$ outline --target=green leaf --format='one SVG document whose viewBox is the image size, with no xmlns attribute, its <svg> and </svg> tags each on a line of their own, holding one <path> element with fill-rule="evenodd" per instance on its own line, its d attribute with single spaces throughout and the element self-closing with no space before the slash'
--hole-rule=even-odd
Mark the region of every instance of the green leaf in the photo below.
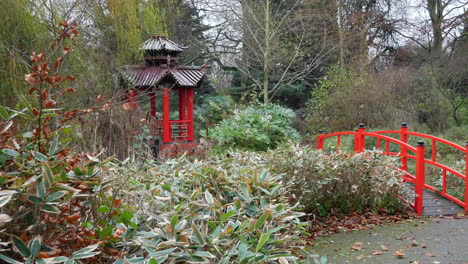
<svg viewBox="0 0 468 264">
<path fill-rule="evenodd" d="M 175 231 L 179 232 L 180 231 L 185 228 L 186 224 L 187 224 L 187 220 L 183 220 L 181 221 L 174 227 Z"/>
<path fill-rule="evenodd" d="M 12 240 L 13 244 L 15 247 L 24 258 L 30 258 L 31 256 L 31 252 L 30 250 L 24 242 L 19 238 L 15 236 L 12 236 Z"/>
<path fill-rule="evenodd" d="M 163 184 L 161 187 L 165 190 L 169 192 L 171 192 L 171 186 L 167 184 Z"/>
<path fill-rule="evenodd" d="M 102 205 L 104 206 L 102 206 L 98 209 L 98 213 L 106 213 L 110 211 L 110 208 L 106 206 Z"/>
<path fill-rule="evenodd" d="M 268 215 L 267 214 L 263 214 L 256 222 L 254 226 L 256 230 L 257 229 L 260 228 L 262 226 L 266 219 Z"/>
<path fill-rule="evenodd" d="M 55 135 L 51 146 L 48 152 L 49 157 L 50 156 L 54 155 L 57 149 L 58 141 L 59 138 L 58 135 Z"/>
<path fill-rule="evenodd" d="M 170 248 L 168 249 L 155 252 L 149 254 L 148 256 L 152 257 L 156 257 L 170 254 L 171 253 L 177 249 L 175 248 Z"/>
<path fill-rule="evenodd" d="M 205 251 L 197 251 L 192 254 L 194 256 L 201 257 L 213 258 L 217 257 L 215 256 L 209 252 Z"/>
<path fill-rule="evenodd" d="M 0 254 L 0 260 L 6 261 L 7 263 L 12 264 L 24 264 L 21 262 L 19 262 L 8 257 L 2 254 Z"/>
<path fill-rule="evenodd" d="M 97 255 L 100 254 L 100 251 L 95 251 L 95 252 L 79 253 L 78 254 L 74 253 L 72 256 L 73 259 L 80 259 L 89 258 Z"/>
<path fill-rule="evenodd" d="M 128 263 L 133 264 L 139 264 L 144 263 L 145 259 L 146 258 L 138 257 L 137 258 L 127 259 Z"/>
<path fill-rule="evenodd" d="M 6 205 L 11 199 L 13 195 L 3 195 L 5 196 L 1 196 L 0 199 L 0 208 Z"/>
<path fill-rule="evenodd" d="M 172 228 L 174 228 L 178 222 L 179 220 L 178 215 L 176 214 L 174 214 L 170 221 L 170 224 Z"/>
<path fill-rule="evenodd" d="M 211 205 L 215 204 L 214 203 L 213 197 L 209 191 L 207 189 L 205 192 L 205 198 L 207 202 Z"/>
<path fill-rule="evenodd" d="M 42 162 L 46 162 L 48 160 L 47 156 L 46 156 L 43 154 L 39 152 L 37 152 L 35 153 L 35 157 L 38 161 Z"/>
<path fill-rule="evenodd" d="M 14 157 L 16 157 L 20 154 L 16 151 L 11 149 L 2 149 L 2 152 L 7 155 Z"/>
<path fill-rule="evenodd" d="M 45 195 L 45 189 L 44 185 L 42 181 L 38 181 L 37 184 L 36 188 L 37 194 L 37 195 L 39 198 L 43 198 Z"/>
<path fill-rule="evenodd" d="M 52 263 L 60 263 L 68 260 L 68 258 L 63 256 L 58 256 L 60 257 L 55 257 L 52 261 Z"/>
<path fill-rule="evenodd" d="M 126 262 L 122 259 L 119 259 L 115 261 L 114 260 L 113 264 L 123 264 Z"/>
<path fill-rule="evenodd" d="M 229 211 L 225 213 L 220 217 L 220 219 L 223 223 L 224 222 L 229 218 L 234 215 L 235 212 L 233 211 Z"/>
<path fill-rule="evenodd" d="M 157 259 L 151 258 L 148 263 L 149 264 L 158 264 L 158 261 L 156 260 Z"/>
<path fill-rule="evenodd" d="M 270 237 L 270 233 L 266 233 L 262 234 L 260 239 L 256 247 L 256 252 L 259 252 L 263 247 L 269 239 Z"/>
<path fill-rule="evenodd" d="M 93 244 L 95 245 L 91 245 L 87 247 L 81 249 L 77 251 L 72 254 L 72 257 L 78 254 L 87 253 L 89 253 L 93 251 L 98 248 L 99 244 Z"/>
<path fill-rule="evenodd" d="M 32 202 L 33 203 L 39 204 L 43 202 L 44 201 L 40 198 L 35 196 L 28 196 L 28 200 Z"/>
<path fill-rule="evenodd" d="M 60 192 L 56 192 L 51 194 L 46 197 L 45 202 L 48 203 L 53 202 L 58 200 L 65 195 L 66 195 L 66 192 L 62 191 L 58 191 Z"/>
<path fill-rule="evenodd" d="M 44 179 L 45 187 L 47 189 L 51 187 L 53 182 L 54 182 L 54 175 L 50 167 L 50 166 L 46 163 L 43 164 L 43 169 L 42 171 Z"/>
<path fill-rule="evenodd" d="M 37 236 L 29 243 L 29 247 L 31 251 L 31 257 L 34 258 L 39 254 L 41 246 L 41 238 L 38 236 Z"/>
<path fill-rule="evenodd" d="M 2 120 L 7 120 L 9 119 L 9 115 L 7 110 L 3 107 L 0 106 L 0 118 L 4 119 Z"/>
<path fill-rule="evenodd" d="M 53 213 L 60 213 L 60 210 L 55 206 L 49 204 L 45 204 L 42 206 L 42 210 L 46 212 Z"/>
</svg>

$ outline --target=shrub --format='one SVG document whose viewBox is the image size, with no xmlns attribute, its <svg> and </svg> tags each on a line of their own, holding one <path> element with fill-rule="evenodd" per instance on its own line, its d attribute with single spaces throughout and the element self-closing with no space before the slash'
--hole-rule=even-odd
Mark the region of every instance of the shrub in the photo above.
<svg viewBox="0 0 468 264">
<path fill-rule="evenodd" d="M 279 143 L 289 140 L 299 140 L 299 133 L 291 127 L 293 118 L 296 116 L 292 110 L 273 104 L 264 105 L 251 106 L 241 111 L 237 110 L 232 117 L 223 120 L 214 127 L 209 135 L 204 135 L 216 140 L 220 143 L 223 148 L 233 148 L 245 150 L 262 151 L 276 148 Z"/>
<path fill-rule="evenodd" d="M 385 156 L 375 152 L 368 152 L 356 155 L 342 154 L 328 154 L 310 148 L 310 147 L 292 146 L 283 146 L 260 155 L 253 153 L 242 153 L 243 159 L 248 160 L 256 164 L 261 164 L 275 174 L 283 174 L 284 180 L 290 186 L 292 203 L 300 203 L 304 208 L 305 212 L 321 216 L 338 213 L 343 214 L 354 212 L 361 212 L 367 209 L 376 210 L 383 210 L 394 212 L 404 208 L 404 203 L 396 197 L 405 196 L 405 191 L 400 182 L 400 176 L 395 168 L 399 166 L 395 158 Z"/>
<path fill-rule="evenodd" d="M 311 92 L 311 99 L 308 104 L 309 114 L 307 119 L 309 127 L 311 131 L 317 131 L 324 128 L 328 131 L 335 131 L 346 130 L 354 128 L 357 124 L 362 123 L 369 127 L 375 127 L 392 125 L 396 125 L 404 120 L 408 122 L 414 118 L 414 113 L 408 110 L 404 100 L 395 97 L 396 91 L 399 85 L 392 85 L 393 82 L 381 82 L 378 75 L 369 72 L 364 69 L 356 69 L 349 67 L 342 68 L 336 67 L 332 67 L 325 76 L 320 79 L 316 87 Z"/>
<path fill-rule="evenodd" d="M 177 160 L 172 160 L 158 166 L 149 165 L 136 170 L 128 169 L 118 166 L 110 170 L 107 178 L 113 181 L 114 188 L 123 188 L 115 192 L 121 194 L 120 199 L 134 209 L 134 215 L 131 220 L 132 226 L 122 223 L 118 224 L 125 231 L 121 241 L 115 244 L 115 248 L 122 251 L 122 255 L 132 263 L 174 263 L 178 262 L 243 263 L 296 263 L 302 251 L 300 236 L 306 224 L 298 219 L 305 214 L 297 211 L 297 207 L 288 204 L 288 186 L 283 183 L 281 175 L 272 174 L 256 166 L 248 166 L 243 159 L 225 159 L 217 158 L 204 162 L 197 161 L 191 162 L 183 158 Z"/>
</svg>

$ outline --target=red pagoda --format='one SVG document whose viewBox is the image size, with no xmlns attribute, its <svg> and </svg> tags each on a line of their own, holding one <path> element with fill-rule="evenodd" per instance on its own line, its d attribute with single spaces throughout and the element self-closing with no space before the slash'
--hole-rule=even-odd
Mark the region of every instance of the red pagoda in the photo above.
<svg viewBox="0 0 468 264">
<path fill-rule="evenodd" d="M 198 87 L 205 74 L 206 66 L 185 66 L 177 64 L 178 55 L 188 48 L 174 43 L 165 36 L 155 35 L 143 43 L 140 48 L 144 55 L 145 65 L 128 65 L 118 69 L 120 86 L 125 89 L 125 96 L 126 106 L 132 111 L 140 110 L 138 103 L 149 97 L 149 112 L 146 116 L 152 138 L 155 138 L 152 142 L 153 153 L 157 156 L 174 157 L 185 152 L 193 152 L 197 145 L 194 139 L 194 126 L 193 101 L 194 89 Z M 157 112 L 157 95 L 162 95 L 162 111 Z M 175 119 L 171 119 L 171 107 L 177 109 L 178 113 Z M 176 103 L 170 98 L 177 93 L 178 99 Z"/>
</svg>

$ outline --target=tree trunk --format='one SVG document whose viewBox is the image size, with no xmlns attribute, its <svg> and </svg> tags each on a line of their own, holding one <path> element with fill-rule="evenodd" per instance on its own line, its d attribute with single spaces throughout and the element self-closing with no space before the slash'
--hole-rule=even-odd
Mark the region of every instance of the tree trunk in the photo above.
<svg viewBox="0 0 468 264">
<path fill-rule="evenodd" d="M 430 16 L 432 29 L 433 33 L 433 38 L 432 43 L 430 49 L 431 54 L 433 58 L 438 58 L 442 51 L 443 38 L 442 29 L 442 23 L 444 18 L 443 13 L 445 7 L 445 3 L 441 0 L 427 0 L 427 8 Z"/>
<path fill-rule="evenodd" d="M 269 86 L 268 88 L 269 80 L 269 67 L 270 61 L 269 63 L 270 57 L 270 33 L 271 35 L 270 21 L 271 17 L 270 16 L 270 0 L 265 0 L 265 5 L 266 3 L 265 10 L 265 42 L 263 68 L 263 90 L 264 104 L 269 104 Z"/>
<path fill-rule="evenodd" d="M 339 40 L 340 58 L 340 67 L 343 68 L 344 68 L 344 55 L 345 57 L 344 48 L 344 36 L 343 17 L 343 4 L 342 0 L 339 0 L 338 3 L 338 9 L 339 29 Z"/>
</svg>

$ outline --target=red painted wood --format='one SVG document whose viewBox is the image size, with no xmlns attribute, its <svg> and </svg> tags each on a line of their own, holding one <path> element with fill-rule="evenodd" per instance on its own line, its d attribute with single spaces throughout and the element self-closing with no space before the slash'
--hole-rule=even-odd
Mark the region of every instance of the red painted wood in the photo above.
<svg viewBox="0 0 468 264">
<path fill-rule="evenodd" d="M 358 130 L 358 153 L 360 153 L 364 151 L 365 145 L 365 134 L 364 136 L 365 131 L 365 127 L 359 127 Z"/>
<path fill-rule="evenodd" d="M 402 163 L 401 169 L 407 171 L 408 167 L 407 159 L 406 156 L 407 152 L 406 148 L 402 147 L 400 147 L 400 151 L 402 155 L 401 159 L 401 163 Z M 400 140 L 405 143 L 408 143 L 408 137 L 406 133 L 408 130 L 408 128 L 405 123 L 403 123 L 400 129 Z"/>
<path fill-rule="evenodd" d="M 442 192 L 446 193 L 447 187 L 447 170 L 443 170 L 442 175 Z"/>
<path fill-rule="evenodd" d="M 416 175 L 415 190 L 416 194 L 415 203 L 415 210 L 418 215 L 422 215 L 423 213 L 423 194 L 425 182 L 425 148 L 424 144 L 420 144 L 417 146 L 416 159 Z"/>
<path fill-rule="evenodd" d="M 154 91 L 155 90 L 151 91 L 149 95 L 150 95 L 150 113 L 152 117 L 155 117 L 156 115 L 156 95 Z"/>
<path fill-rule="evenodd" d="M 336 137 L 344 135 L 354 135 L 355 152 L 359 152 L 364 150 L 364 138 L 369 136 L 387 142 L 391 142 L 400 146 L 400 153 L 390 152 L 386 149 L 385 154 L 391 156 L 400 156 L 402 159 L 402 168 L 407 166 L 407 159 L 412 159 L 416 160 L 416 176 L 412 177 L 407 176 L 411 175 L 406 169 L 401 171 L 407 175 L 403 179 L 404 180 L 418 185 L 417 191 L 419 192 L 418 200 L 414 205 L 418 204 L 419 213 L 422 213 L 422 190 L 426 189 L 435 192 L 448 199 L 465 208 L 465 212 L 468 212 L 468 144 L 464 147 L 443 139 L 429 135 L 415 132 L 411 132 L 402 127 L 399 131 L 388 130 L 369 133 L 362 129 L 355 132 L 351 131 L 337 132 L 325 135 L 321 134 L 318 135 L 318 148 L 322 150 L 325 139 L 332 137 Z M 461 151 L 465 154 L 466 163 L 465 172 L 460 172 L 436 161 L 434 157 L 426 159 L 423 152 L 419 146 L 416 148 L 411 146 L 407 143 L 409 135 L 421 137 L 434 141 L 432 145 L 436 145 L 436 143 L 445 144 Z M 447 186 L 446 177 L 446 173 L 450 173 L 457 177 L 462 178 L 465 182 L 464 202 L 451 195 L 446 192 Z M 436 188 L 425 183 L 425 164 L 431 165 L 441 169 L 443 173 L 443 190 L 440 191 Z M 400 134 L 400 140 L 387 136 L 381 134 Z M 409 156 L 408 151 L 416 154 Z M 436 153 L 436 146 L 432 153 Z"/>
<path fill-rule="evenodd" d="M 317 147 L 319 150 L 323 150 L 323 137 L 322 139 L 323 134 L 322 131 L 319 131 L 319 133 L 317 137 Z"/>
<path fill-rule="evenodd" d="M 170 90 L 168 89 L 164 89 L 163 92 L 163 142 L 168 144 L 171 140 L 171 136 L 170 117 Z"/>
<path fill-rule="evenodd" d="M 465 197 L 464 201 L 465 207 L 464 205 L 465 211 L 466 212 L 468 212 L 468 142 L 465 147 L 465 152 L 466 150 L 465 157 Z"/>
<path fill-rule="evenodd" d="M 193 89 L 189 88 L 187 90 L 187 119 L 189 120 L 188 139 L 189 141 L 193 141 L 194 139 L 194 125 L 193 106 Z"/>
<path fill-rule="evenodd" d="M 187 106 L 186 97 L 186 88 L 179 88 L 179 120 L 186 120 L 186 104 Z"/>
</svg>

